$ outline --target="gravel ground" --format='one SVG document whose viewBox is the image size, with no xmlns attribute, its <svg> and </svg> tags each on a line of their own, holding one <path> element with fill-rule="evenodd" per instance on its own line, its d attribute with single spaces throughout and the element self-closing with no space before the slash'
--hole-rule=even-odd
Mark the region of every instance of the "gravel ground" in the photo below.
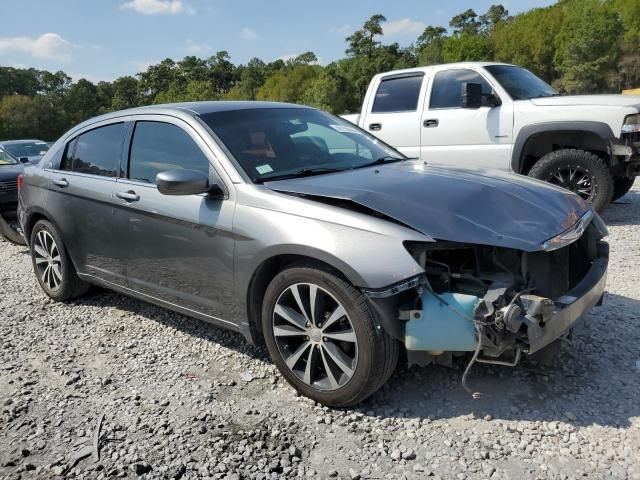
<svg viewBox="0 0 640 480">
<path fill-rule="evenodd" d="M 465 360 L 460 359 L 451 370 L 443 367 L 400 368 L 386 387 L 356 409 L 331 411 L 299 396 L 281 379 L 264 350 L 248 346 L 240 336 L 108 291 L 97 290 L 70 304 L 51 303 L 37 286 L 26 249 L 0 243 L 0 478 L 72 478 L 140 477 L 151 478 L 405 478 L 482 479 L 593 478 L 640 479 L 640 188 L 636 188 L 603 215 L 610 227 L 611 258 L 608 288 L 604 306 L 592 310 L 551 368 L 525 362 L 516 368 L 475 365 L 469 381 L 485 395 L 474 401 L 459 387 Z M 98 461 L 92 457 L 94 433 L 102 416 Z"/>
</svg>

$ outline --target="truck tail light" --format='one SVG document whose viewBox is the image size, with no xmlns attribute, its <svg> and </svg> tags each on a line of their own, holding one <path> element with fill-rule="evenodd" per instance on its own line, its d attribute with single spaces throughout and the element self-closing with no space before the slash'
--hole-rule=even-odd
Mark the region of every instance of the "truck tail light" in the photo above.
<svg viewBox="0 0 640 480">
<path fill-rule="evenodd" d="M 17 187 L 19 193 L 22 189 L 24 182 L 24 175 L 20 174 L 17 179 Z"/>
</svg>

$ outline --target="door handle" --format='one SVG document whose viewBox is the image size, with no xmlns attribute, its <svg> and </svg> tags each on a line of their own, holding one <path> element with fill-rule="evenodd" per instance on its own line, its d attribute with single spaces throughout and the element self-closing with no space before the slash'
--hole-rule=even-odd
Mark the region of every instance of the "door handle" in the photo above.
<svg viewBox="0 0 640 480">
<path fill-rule="evenodd" d="M 436 119 L 427 119 L 429 120 L 424 120 L 423 125 L 426 128 L 434 128 L 438 126 L 439 125 L 439 121 Z"/>
<path fill-rule="evenodd" d="M 119 198 L 124 200 L 128 202 L 132 202 L 137 201 L 140 199 L 139 195 L 134 192 L 135 191 L 129 190 L 131 191 L 121 192 L 117 192 L 116 195 Z"/>
<path fill-rule="evenodd" d="M 53 183 L 57 186 L 62 187 L 60 188 L 65 188 L 69 186 L 69 182 L 64 178 L 60 179 L 57 179 L 53 180 Z"/>
<path fill-rule="evenodd" d="M 369 129 L 372 131 L 380 131 L 382 127 L 381 123 L 373 123 L 369 125 Z"/>
</svg>

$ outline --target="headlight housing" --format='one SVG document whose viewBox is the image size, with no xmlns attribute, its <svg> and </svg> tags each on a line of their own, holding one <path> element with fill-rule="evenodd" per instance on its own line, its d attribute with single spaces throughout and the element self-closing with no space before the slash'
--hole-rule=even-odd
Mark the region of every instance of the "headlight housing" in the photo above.
<svg viewBox="0 0 640 480">
<path fill-rule="evenodd" d="M 640 132 L 640 114 L 633 114 L 625 117 L 624 122 L 622 126 L 622 133 L 631 133 Z"/>
<path fill-rule="evenodd" d="M 559 249 L 572 243 L 580 238 L 589 224 L 594 219 L 594 214 L 592 210 L 589 210 L 571 227 L 558 235 L 542 243 L 542 248 L 547 252 Z"/>
</svg>

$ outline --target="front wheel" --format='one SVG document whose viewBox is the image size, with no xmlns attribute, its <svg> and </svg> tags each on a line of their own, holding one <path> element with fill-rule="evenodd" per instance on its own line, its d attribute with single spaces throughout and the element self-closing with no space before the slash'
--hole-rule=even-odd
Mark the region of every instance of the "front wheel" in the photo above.
<svg viewBox="0 0 640 480">
<path fill-rule="evenodd" d="M 602 211 L 612 200 L 614 188 L 613 178 L 608 168 L 598 156 L 590 152 L 574 149 L 565 149 L 552 152 L 544 156 L 537 161 L 528 173 L 529 176 L 557 185 L 572 191 L 593 204 L 593 208 L 597 211 Z"/>
<path fill-rule="evenodd" d="M 332 273 L 309 266 L 288 268 L 277 275 L 268 287 L 264 298 L 262 314 L 262 325 L 267 347 L 274 362 L 282 374 L 293 387 L 303 395 L 323 404 L 334 407 L 342 407 L 355 404 L 369 397 L 388 380 L 396 366 L 398 357 L 398 343 L 383 332 L 377 330 L 363 294 L 347 282 Z"/>
</svg>

